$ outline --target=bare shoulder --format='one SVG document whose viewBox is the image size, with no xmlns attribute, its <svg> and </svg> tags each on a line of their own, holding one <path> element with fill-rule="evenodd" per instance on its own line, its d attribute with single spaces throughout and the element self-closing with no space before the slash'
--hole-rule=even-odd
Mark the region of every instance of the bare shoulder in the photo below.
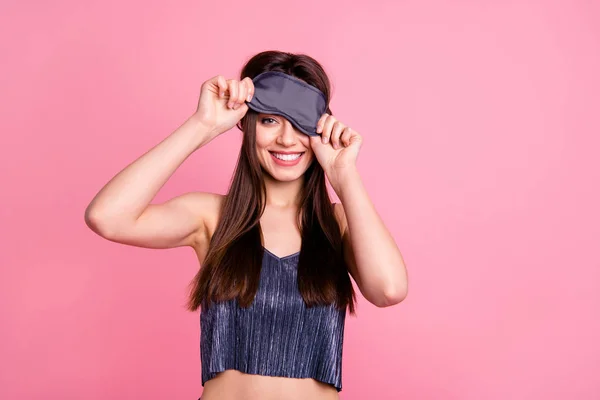
<svg viewBox="0 0 600 400">
<path fill-rule="evenodd" d="M 196 240 L 200 240 L 205 239 L 201 236 L 206 236 L 210 239 L 218 221 L 219 215 L 225 195 L 208 192 L 190 192 L 187 199 L 190 209 L 195 210 L 196 217 L 201 221 L 202 221 L 201 228 L 197 234 Z"/>
<path fill-rule="evenodd" d="M 210 241 L 219 221 L 221 208 L 226 195 L 207 192 L 192 192 L 189 198 L 190 207 L 197 210 L 197 218 L 202 221 L 201 228 L 196 232 L 192 241 L 192 245 L 201 263 L 207 252 Z"/>
<path fill-rule="evenodd" d="M 210 192 L 204 192 L 196 191 L 194 192 L 190 192 L 186 194 L 185 200 L 191 208 L 198 210 L 203 216 L 212 214 L 214 211 L 218 211 L 220 207 L 225 196 L 224 195 Z"/>
</svg>

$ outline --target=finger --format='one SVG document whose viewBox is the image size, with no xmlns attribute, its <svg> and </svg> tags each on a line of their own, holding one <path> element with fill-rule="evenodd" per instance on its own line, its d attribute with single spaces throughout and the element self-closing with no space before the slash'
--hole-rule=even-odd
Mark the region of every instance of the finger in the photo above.
<svg viewBox="0 0 600 400">
<path fill-rule="evenodd" d="M 338 120 L 333 125 L 331 137 L 331 142 L 334 149 L 338 149 L 341 147 L 340 138 L 342 132 L 345 128 L 345 126 L 342 122 Z"/>
<path fill-rule="evenodd" d="M 342 144 L 346 147 L 347 147 L 350 145 L 350 141 L 353 134 L 353 131 L 349 128 L 351 127 L 345 127 L 345 128 L 341 134 L 340 136 L 340 140 Z"/>
<path fill-rule="evenodd" d="M 219 97 L 224 97 L 225 93 L 225 92 L 227 89 L 227 83 L 225 79 L 222 75 L 218 75 L 217 78 L 217 84 L 219 93 Z"/>
<path fill-rule="evenodd" d="M 317 133 L 321 133 L 322 131 L 323 126 L 324 122 L 329 114 L 325 113 L 319 118 L 319 119 L 317 123 L 316 130 Z"/>
<path fill-rule="evenodd" d="M 229 93 L 230 95 L 227 106 L 228 108 L 232 109 L 236 100 L 237 96 L 239 92 L 238 85 L 238 81 L 232 79 L 228 82 L 229 84 Z"/>
<path fill-rule="evenodd" d="M 321 134 L 323 143 L 328 143 L 330 139 L 332 126 L 336 122 L 336 118 L 330 115 L 329 114 L 323 124 L 322 135 Z"/>
<path fill-rule="evenodd" d="M 362 137 L 358 132 L 354 131 L 349 140 L 349 146 L 356 145 L 360 148 L 360 147 L 362 144 Z"/>
<path fill-rule="evenodd" d="M 316 146 L 323 145 L 321 142 L 321 138 L 318 136 L 311 136 L 310 135 L 309 140 L 311 144 L 311 148 L 315 150 Z"/>
<path fill-rule="evenodd" d="M 248 89 L 248 93 L 246 99 L 246 101 L 250 102 L 251 101 L 254 94 L 254 85 L 252 79 L 251 79 L 248 77 L 244 78 L 245 82 L 246 80 L 246 85 Z"/>
<path fill-rule="evenodd" d="M 244 103 L 247 96 L 247 87 L 246 83 L 243 79 L 239 84 L 239 91 L 236 102 L 234 108 L 235 109 L 237 110 Z"/>
</svg>

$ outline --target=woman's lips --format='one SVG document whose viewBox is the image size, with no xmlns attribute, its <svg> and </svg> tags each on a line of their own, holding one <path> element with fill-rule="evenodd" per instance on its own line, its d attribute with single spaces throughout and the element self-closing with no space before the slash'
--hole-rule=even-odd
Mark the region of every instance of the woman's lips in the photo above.
<svg viewBox="0 0 600 400">
<path fill-rule="evenodd" d="M 300 153 L 299 157 L 293 160 L 284 160 L 277 158 L 274 154 L 274 152 L 270 152 L 272 158 L 276 164 L 283 166 L 294 166 L 298 164 L 301 160 L 304 154 L 305 153 Z M 276 153 L 279 154 L 283 154 L 281 153 Z"/>
</svg>

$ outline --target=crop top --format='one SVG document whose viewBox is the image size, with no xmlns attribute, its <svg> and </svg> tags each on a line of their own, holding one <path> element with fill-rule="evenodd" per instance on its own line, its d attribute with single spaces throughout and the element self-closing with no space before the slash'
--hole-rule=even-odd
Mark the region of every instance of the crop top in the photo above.
<svg viewBox="0 0 600 400">
<path fill-rule="evenodd" d="M 236 299 L 212 303 L 207 309 L 201 309 L 200 316 L 201 343 L 200 347 L 202 386 L 220 372 L 231 369 L 251 374 L 298 378 L 311 378 L 332 385 L 340 392 L 342 388 L 342 351 L 346 311 L 337 309 L 332 305 L 319 305 L 307 308 L 297 286 L 297 267 L 300 252 L 283 257 L 278 257 L 263 247 L 264 251 L 258 291 L 251 305 L 247 308 L 240 307 Z"/>
</svg>

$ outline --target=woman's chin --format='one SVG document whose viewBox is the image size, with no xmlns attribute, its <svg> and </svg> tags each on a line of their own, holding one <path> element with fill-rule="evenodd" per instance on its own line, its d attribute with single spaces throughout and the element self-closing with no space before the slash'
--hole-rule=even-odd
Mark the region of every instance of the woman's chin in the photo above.
<svg viewBox="0 0 600 400">
<path fill-rule="evenodd" d="M 276 174 L 272 175 L 275 180 L 282 182 L 292 182 L 302 178 L 303 174 L 293 173 L 278 173 L 280 174 Z"/>
<path fill-rule="evenodd" d="M 271 178 L 276 181 L 285 182 L 291 182 L 301 178 L 304 174 L 306 170 L 301 168 L 296 168 L 288 170 L 281 170 L 275 166 L 274 168 L 270 168 L 265 170 Z"/>
</svg>

